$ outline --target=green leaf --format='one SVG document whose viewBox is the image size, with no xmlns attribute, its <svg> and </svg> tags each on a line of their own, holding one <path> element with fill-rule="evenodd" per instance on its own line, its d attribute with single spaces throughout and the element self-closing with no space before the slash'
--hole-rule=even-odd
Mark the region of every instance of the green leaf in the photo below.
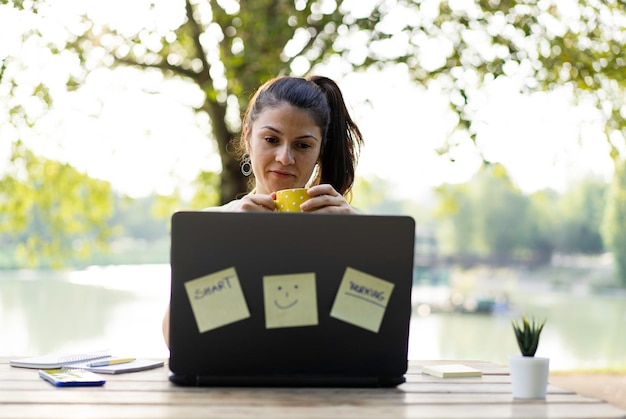
<svg viewBox="0 0 626 419">
<path fill-rule="evenodd" d="M 520 324 L 513 320 L 512 324 L 519 349 L 523 356 L 533 357 L 537 350 L 541 333 L 545 324 L 546 319 L 540 323 L 536 322 L 533 318 L 530 322 L 525 315 L 523 315 Z"/>
</svg>

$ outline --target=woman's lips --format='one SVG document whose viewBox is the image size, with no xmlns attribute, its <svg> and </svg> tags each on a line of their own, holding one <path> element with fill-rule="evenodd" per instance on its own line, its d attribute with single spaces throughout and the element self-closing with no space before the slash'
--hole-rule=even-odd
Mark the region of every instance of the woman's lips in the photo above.
<svg viewBox="0 0 626 419">
<path fill-rule="evenodd" d="M 272 170 L 269 172 L 276 176 L 284 178 L 285 177 L 295 177 L 295 174 L 290 173 L 290 172 L 278 170 Z"/>
</svg>

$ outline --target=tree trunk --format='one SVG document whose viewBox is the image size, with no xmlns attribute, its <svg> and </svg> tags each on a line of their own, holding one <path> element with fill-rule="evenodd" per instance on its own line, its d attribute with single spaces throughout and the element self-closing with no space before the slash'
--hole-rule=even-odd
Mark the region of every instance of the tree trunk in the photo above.
<svg viewBox="0 0 626 419">
<path fill-rule="evenodd" d="M 229 130 L 225 121 L 226 105 L 210 99 L 207 97 L 204 107 L 210 118 L 213 135 L 218 145 L 218 149 L 222 165 L 222 173 L 220 185 L 220 204 L 227 203 L 241 194 L 247 192 L 247 184 L 248 178 L 244 177 L 241 172 L 239 163 L 231 151 L 232 147 L 231 142 L 236 138 L 236 134 Z"/>
</svg>

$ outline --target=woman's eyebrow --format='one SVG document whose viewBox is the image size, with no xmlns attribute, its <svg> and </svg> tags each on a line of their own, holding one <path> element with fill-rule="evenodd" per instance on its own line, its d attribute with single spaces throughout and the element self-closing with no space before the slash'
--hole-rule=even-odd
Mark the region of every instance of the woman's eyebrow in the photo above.
<svg viewBox="0 0 626 419">
<path fill-rule="evenodd" d="M 262 129 L 267 129 L 281 135 L 284 135 L 284 133 L 278 129 L 274 127 L 269 125 L 259 127 Z M 300 139 L 311 138 L 315 140 L 315 141 L 319 141 L 319 140 L 315 135 L 311 134 L 305 134 L 300 136 L 296 137 L 296 139 Z"/>
</svg>

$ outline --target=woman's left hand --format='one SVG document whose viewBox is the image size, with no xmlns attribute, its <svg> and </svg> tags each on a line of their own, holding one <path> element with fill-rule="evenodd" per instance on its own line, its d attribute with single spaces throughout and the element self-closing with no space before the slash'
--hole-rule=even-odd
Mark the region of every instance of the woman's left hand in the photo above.
<svg viewBox="0 0 626 419">
<path fill-rule="evenodd" d="M 316 213 L 349 214 L 357 214 L 357 211 L 354 210 L 341 194 L 336 191 L 330 184 L 323 184 L 314 186 L 306 190 L 310 197 L 307 201 L 301 204 L 301 209 L 305 212 Z"/>
</svg>

